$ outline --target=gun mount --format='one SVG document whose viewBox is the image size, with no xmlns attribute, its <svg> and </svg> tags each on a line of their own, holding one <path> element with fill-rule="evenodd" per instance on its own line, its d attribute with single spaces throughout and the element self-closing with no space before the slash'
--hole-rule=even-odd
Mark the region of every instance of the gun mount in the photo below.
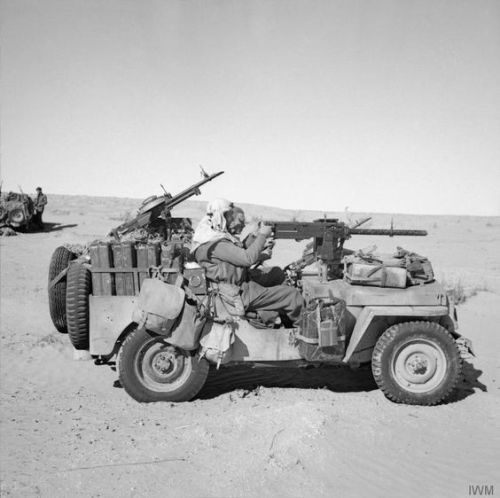
<svg viewBox="0 0 500 498">
<path fill-rule="evenodd" d="M 317 219 L 312 222 L 299 222 L 263 221 L 263 224 L 273 226 L 274 239 L 293 239 L 297 241 L 311 239 L 314 240 L 306 246 L 301 259 L 289 264 L 284 269 L 295 273 L 300 272 L 307 266 L 317 261 L 320 266 L 320 272 L 322 280 L 329 280 L 341 277 L 342 259 L 345 252 L 343 246 L 345 241 L 354 235 L 411 236 L 426 236 L 427 232 L 423 230 L 404 230 L 391 228 L 385 229 L 352 228 L 337 219 L 331 218 Z"/>
<path fill-rule="evenodd" d="M 201 186 L 211 181 L 225 172 L 222 171 L 209 175 L 202 169 L 203 179 L 174 196 L 166 192 L 161 196 L 152 196 L 144 200 L 138 211 L 137 215 L 131 220 L 124 223 L 109 232 L 118 241 L 125 235 L 138 230 L 149 230 L 158 233 L 166 239 L 170 238 L 172 232 L 183 232 L 192 230 L 190 220 L 186 218 L 172 218 L 170 213 L 173 208 L 194 195 L 199 195 Z"/>
</svg>

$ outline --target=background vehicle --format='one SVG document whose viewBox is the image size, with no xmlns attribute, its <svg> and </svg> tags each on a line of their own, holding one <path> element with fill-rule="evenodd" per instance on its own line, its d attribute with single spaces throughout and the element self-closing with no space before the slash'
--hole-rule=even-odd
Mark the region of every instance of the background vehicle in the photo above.
<svg viewBox="0 0 500 498">
<path fill-rule="evenodd" d="M 335 219 L 325 219 L 312 222 L 271 222 L 276 238 L 300 240 L 312 239 L 302 258 L 286 267 L 288 284 L 300 288 L 307 304 L 299 328 L 287 328 L 277 323 L 271 328 L 260 323 L 253 314 L 241 315 L 233 311 L 219 288 L 207 284 L 203 269 L 188 261 L 188 250 L 191 234 L 190 223 L 165 216 L 166 227 L 160 241 L 156 232 L 154 240 L 118 240 L 93 243 L 88 253 L 77 258 L 68 249 L 58 248 L 54 253 L 49 274 L 49 293 L 52 317 L 59 331 L 68 331 L 73 346 L 105 362 L 116 356 L 120 380 L 127 392 L 138 401 L 186 401 L 196 396 L 207 378 L 210 362 L 227 367 L 239 363 L 265 364 L 283 362 L 300 366 L 325 363 L 357 365 L 371 362 L 374 379 L 387 397 L 396 402 L 431 405 L 441 402 L 450 395 L 461 376 L 462 354 L 471 344 L 457 333 L 456 311 L 444 288 L 434 280 L 429 261 L 401 250 L 393 262 L 360 253 L 345 258 L 344 241 L 353 235 L 426 235 L 423 231 L 351 228 Z M 152 294 L 165 310 L 144 306 L 144 293 L 154 280 L 157 291 Z"/>
<path fill-rule="evenodd" d="M 26 229 L 29 225 L 34 213 L 34 206 L 31 197 L 26 194 L 22 193 L 9 192 L 0 194 L 0 226 L 9 226 L 18 230 Z"/>
</svg>

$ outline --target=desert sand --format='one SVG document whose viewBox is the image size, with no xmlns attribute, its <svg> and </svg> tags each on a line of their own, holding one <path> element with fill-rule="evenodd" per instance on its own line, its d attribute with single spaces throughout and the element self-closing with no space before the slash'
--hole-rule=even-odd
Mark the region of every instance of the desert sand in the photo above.
<svg viewBox="0 0 500 498">
<path fill-rule="evenodd" d="M 214 371 L 195 402 L 138 404 L 117 384 L 118 374 L 110 365 L 95 365 L 93 361 L 75 361 L 68 337 L 55 331 L 48 313 L 47 274 L 50 257 L 57 245 L 87 243 L 104 235 L 138 207 L 138 200 L 49 195 L 49 205 L 44 215 L 47 231 L 1 238 L 1 405 L 0 454 L 1 496 L 88 497 L 126 496 L 169 497 L 342 496 L 468 497 L 472 486 L 493 486 L 496 494 L 500 493 L 500 333 L 500 218 L 439 216 L 373 215 L 371 227 L 388 227 L 393 217 L 395 228 L 421 228 L 430 231 L 427 238 L 353 238 L 346 246 L 359 249 L 376 243 L 381 250 L 392 250 L 399 244 L 429 257 L 439 278 L 462 288 L 467 300 L 458 307 L 460 332 L 473 341 L 477 357 L 465 363 L 465 380 L 449 403 L 434 407 L 407 406 L 390 403 L 374 385 L 369 368 L 265 369 L 228 368 Z M 247 206 L 249 215 L 281 219 L 311 219 L 324 214 Z M 275 260 L 279 265 L 300 257 L 302 244 L 279 242 L 275 249 Z M 199 219 L 204 208 L 202 203 L 188 202 L 174 213 Z"/>
</svg>

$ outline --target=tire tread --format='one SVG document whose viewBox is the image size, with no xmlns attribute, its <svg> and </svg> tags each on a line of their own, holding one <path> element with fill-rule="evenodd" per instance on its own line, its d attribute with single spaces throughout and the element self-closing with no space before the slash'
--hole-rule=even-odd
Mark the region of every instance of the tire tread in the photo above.
<svg viewBox="0 0 500 498">
<path fill-rule="evenodd" d="M 49 307 L 49 312 L 53 323 L 56 329 L 61 333 L 67 333 L 66 293 L 67 289 L 67 280 L 64 278 L 48 289 Z M 48 281 L 49 285 L 55 277 L 68 266 L 70 262 L 76 258 L 76 255 L 64 246 L 57 247 L 51 257 L 49 266 Z"/>
<path fill-rule="evenodd" d="M 91 275 L 89 270 L 83 265 L 78 263 L 73 263 L 68 270 L 67 279 L 66 308 L 68 333 L 73 347 L 78 350 L 85 350 L 89 348 L 89 295 L 91 291 Z"/>
</svg>

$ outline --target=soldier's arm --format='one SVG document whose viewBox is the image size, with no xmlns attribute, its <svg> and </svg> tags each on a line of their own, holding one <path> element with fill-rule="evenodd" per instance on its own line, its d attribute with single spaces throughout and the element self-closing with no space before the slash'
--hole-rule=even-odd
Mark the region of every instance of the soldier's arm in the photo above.
<svg viewBox="0 0 500 498">
<path fill-rule="evenodd" d="M 221 240 L 214 244 L 210 251 L 210 256 L 240 267 L 250 267 L 258 261 L 266 241 L 266 236 L 259 234 L 247 249 L 239 247 L 233 243 L 227 240 Z"/>
</svg>

